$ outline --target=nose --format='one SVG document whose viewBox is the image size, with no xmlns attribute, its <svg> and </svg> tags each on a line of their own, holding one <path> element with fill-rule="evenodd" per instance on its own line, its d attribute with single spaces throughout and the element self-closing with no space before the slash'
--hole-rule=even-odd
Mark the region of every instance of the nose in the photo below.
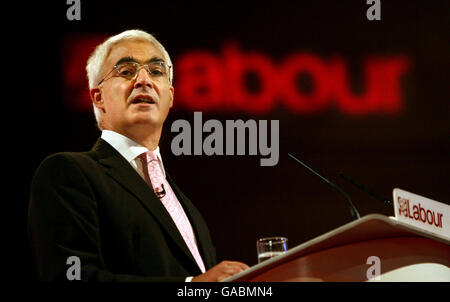
<svg viewBox="0 0 450 302">
<path fill-rule="evenodd" d="M 151 78 L 146 70 L 146 68 L 142 67 L 141 67 L 136 76 L 135 82 L 134 84 L 134 88 L 137 88 L 145 86 L 151 88 L 153 87 L 153 83 Z"/>
</svg>

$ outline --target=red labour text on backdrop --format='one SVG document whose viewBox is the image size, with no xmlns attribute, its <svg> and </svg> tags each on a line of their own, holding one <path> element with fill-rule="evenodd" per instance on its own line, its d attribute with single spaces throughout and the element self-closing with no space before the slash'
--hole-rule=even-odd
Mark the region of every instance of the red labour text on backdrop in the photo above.
<svg viewBox="0 0 450 302">
<path fill-rule="evenodd" d="M 351 88 L 348 64 L 344 58 L 335 56 L 328 59 L 324 59 L 311 52 L 296 52 L 280 60 L 276 63 L 269 56 L 257 51 L 243 51 L 234 43 L 224 44 L 220 54 L 205 50 L 187 51 L 177 56 L 175 62 L 175 84 L 176 108 L 185 108 L 189 110 L 206 112 L 212 110 L 254 113 L 267 113 L 281 103 L 286 109 L 297 114 L 306 115 L 320 113 L 334 106 L 345 114 L 352 115 L 383 114 L 397 114 L 403 110 L 403 96 L 401 80 L 412 64 L 406 56 L 363 57 L 360 76 L 365 87 L 363 93 L 354 93 Z M 105 36 L 88 35 L 71 36 L 64 40 L 64 98 L 68 107 L 75 111 L 91 111 L 92 107 L 84 69 L 89 54 L 103 40 Z M 299 75 L 307 76 L 312 84 L 309 90 L 302 89 L 298 83 Z M 259 84 L 257 89 L 252 89 L 245 80 L 249 73 L 256 77 Z"/>
<path fill-rule="evenodd" d="M 385 57 L 368 57 L 363 60 L 363 75 L 365 91 L 358 95 L 351 91 L 346 61 L 338 56 L 325 61 L 312 53 L 295 53 L 287 57 L 277 65 L 266 55 L 256 52 L 243 52 L 234 44 L 228 44 L 223 48 L 221 57 L 209 51 L 190 51 L 179 56 L 175 67 L 177 80 L 176 91 L 179 104 L 192 110 L 202 111 L 215 110 L 242 111 L 252 113 L 267 113 L 280 102 L 291 111 L 300 114 L 309 114 L 321 112 L 334 105 L 348 115 L 361 115 L 376 113 L 397 114 L 403 109 L 403 96 L 401 88 L 401 78 L 408 70 L 411 64 L 405 56 Z M 308 75 L 313 85 L 312 91 L 303 91 L 298 84 L 299 75 Z M 259 89 L 250 89 L 246 83 L 246 76 L 251 73 L 258 78 Z"/>
</svg>

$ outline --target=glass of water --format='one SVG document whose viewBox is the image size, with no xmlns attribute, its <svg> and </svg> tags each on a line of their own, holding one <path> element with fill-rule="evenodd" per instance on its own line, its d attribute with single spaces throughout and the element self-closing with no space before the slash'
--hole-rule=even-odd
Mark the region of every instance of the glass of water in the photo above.
<svg viewBox="0 0 450 302">
<path fill-rule="evenodd" d="M 258 263 L 283 254 L 287 252 L 288 246 L 288 239 L 285 237 L 269 237 L 265 238 L 257 239 L 256 246 L 257 244 L 257 249 Z"/>
</svg>

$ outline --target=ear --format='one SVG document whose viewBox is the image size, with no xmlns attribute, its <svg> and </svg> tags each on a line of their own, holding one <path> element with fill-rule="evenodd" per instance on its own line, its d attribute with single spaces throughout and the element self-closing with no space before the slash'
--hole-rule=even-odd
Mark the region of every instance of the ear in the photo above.
<svg viewBox="0 0 450 302">
<path fill-rule="evenodd" d="M 105 110 L 104 101 L 102 97 L 102 93 L 99 87 L 95 87 L 91 89 L 90 90 L 90 96 L 92 101 L 95 106 L 103 112 L 105 112 Z"/>
<path fill-rule="evenodd" d="M 172 85 L 170 88 L 170 92 L 171 96 L 170 97 L 169 108 L 172 108 L 173 104 L 174 94 L 174 88 Z"/>
</svg>

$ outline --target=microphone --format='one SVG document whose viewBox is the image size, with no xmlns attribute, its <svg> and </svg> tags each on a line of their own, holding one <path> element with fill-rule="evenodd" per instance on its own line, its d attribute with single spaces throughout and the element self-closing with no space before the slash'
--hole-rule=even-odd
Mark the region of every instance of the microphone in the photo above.
<svg viewBox="0 0 450 302">
<path fill-rule="evenodd" d="M 349 204 L 351 216 L 353 220 L 356 220 L 360 218 L 360 214 L 356 208 L 353 204 L 349 196 L 341 189 L 336 185 L 315 171 L 300 160 L 293 156 L 292 154 L 288 153 L 289 156 L 306 168 L 311 172 L 317 176 L 324 181 L 343 196 L 344 196 L 348 203 Z"/>
<path fill-rule="evenodd" d="M 166 195 L 166 190 L 165 192 L 164 184 L 161 184 L 162 190 L 160 190 L 156 189 L 155 192 L 156 196 L 160 199 Z"/>
<path fill-rule="evenodd" d="M 364 191 L 373 197 L 381 201 L 387 205 L 390 206 L 392 206 L 392 202 L 386 198 L 374 192 L 368 188 L 364 186 L 358 182 L 347 175 L 341 172 L 340 175 L 342 177 L 357 187 L 363 191 Z"/>
</svg>

